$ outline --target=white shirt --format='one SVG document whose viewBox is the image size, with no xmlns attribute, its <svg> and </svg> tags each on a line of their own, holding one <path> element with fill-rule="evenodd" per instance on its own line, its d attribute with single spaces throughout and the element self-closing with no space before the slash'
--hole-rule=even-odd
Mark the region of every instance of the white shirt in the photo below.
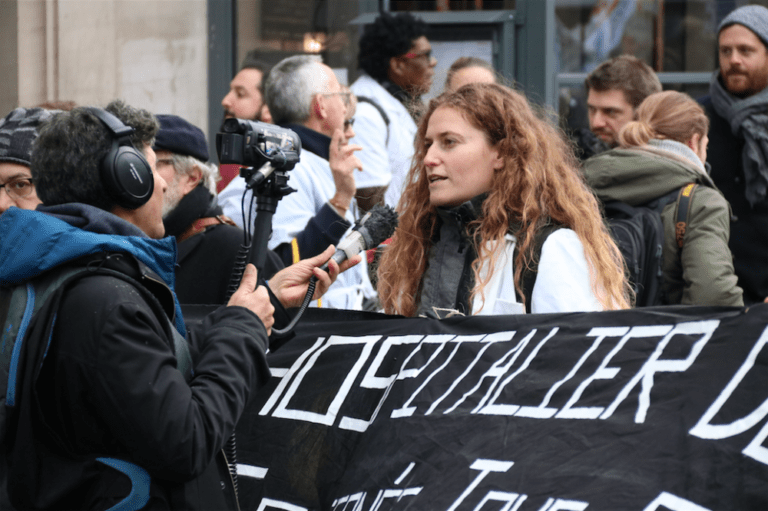
<svg viewBox="0 0 768 511">
<path fill-rule="evenodd" d="M 309 221 L 335 193 L 335 186 L 329 164 L 326 160 L 307 150 L 302 150 L 298 164 L 289 173 L 288 185 L 298 191 L 283 197 L 279 202 L 272 223 L 273 232 L 268 245 L 272 250 L 283 243 L 290 243 L 307 225 Z M 364 298 L 372 298 L 375 293 L 368 277 L 365 258 L 361 263 L 341 274 L 322 298 L 322 306 L 331 308 L 361 310 Z M 241 209 L 241 202 L 245 188 L 245 180 L 239 176 L 230 182 L 219 195 L 219 202 L 225 215 L 233 219 L 241 228 L 244 224 Z M 354 225 L 355 220 L 352 213 L 355 207 L 349 207 L 345 218 Z M 246 193 L 245 201 L 246 207 L 250 204 L 252 193 L 249 189 Z"/>
<path fill-rule="evenodd" d="M 364 149 L 356 154 L 363 164 L 363 171 L 354 173 L 357 189 L 389 185 L 385 195 L 385 203 L 395 208 L 400 197 L 414 152 L 414 143 L 417 127 L 405 106 L 370 76 L 363 74 L 350 87 L 355 95 L 368 97 L 377 103 L 386 113 L 390 120 L 388 128 L 381 114 L 374 106 L 364 102 L 358 102 L 354 127 L 356 135 L 349 143 L 361 145 Z"/>
<path fill-rule="evenodd" d="M 531 313 L 551 313 L 599 311 L 604 310 L 593 290 L 590 267 L 586 259 L 582 242 L 573 230 L 564 228 L 554 231 L 547 237 L 542 246 L 536 279 L 531 299 Z M 517 239 L 507 233 L 503 250 L 499 255 L 490 281 L 484 290 L 485 303 L 482 309 L 483 301 L 480 294 L 476 295 L 473 304 L 473 314 L 486 315 L 525 314 L 525 306 L 517 301 L 514 285 L 514 249 Z M 481 270 L 481 277 L 488 273 L 488 260 Z"/>
</svg>

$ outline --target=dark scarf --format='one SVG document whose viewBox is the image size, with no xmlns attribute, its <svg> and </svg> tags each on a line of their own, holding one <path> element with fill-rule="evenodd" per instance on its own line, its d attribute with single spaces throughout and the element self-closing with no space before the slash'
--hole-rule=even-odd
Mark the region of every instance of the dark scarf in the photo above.
<svg viewBox="0 0 768 511">
<path fill-rule="evenodd" d="M 420 96 L 413 96 L 396 84 L 388 80 L 384 80 L 379 83 L 384 89 L 404 105 L 414 121 L 417 125 L 424 109 Z"/>
<path fill-rule="evenodd" d="M 719 80 L 719 71 L 714 71 L 710 83 L 710 90 L 713 106 L 718 115 L 727 120 L 735 137 L 744 139 L 745 143 L 742 152 L 742 162 L 745 179 L 745 196 L 752 207 L 765 200 L 768 190 L 768 117 L 768 88 L 761 91 L 747 98 L 739 99 L 725 90 Z"/>
<path fill-rule="evenodd" d="M 435 318 L 444 318 L 457 312 L 463 315 L 469 315 L 471 311 L 470 293 L 474 285 L 474 275 L 470 268 L 477 255 L 468 227 L 471 222 L 482 216 L 482 205 L 488 193 L 484 193 L 456 207 L 438 207 L 436 221 L 438 225 L 429 252 L 429 262 L 422 278 L 417 315 Z"/>
<path fill-rule="evenodd" d="M 174 209 L 163 219 L 166 236 L 172 236 L 176 237 L 181 235 L 196 219 L 217 216 L 222 214 L 222 208 L 217 204 L 216 197 L 212 195 L 202 183 L 189 193 L 183 197 L 175 209 Z"/>
<path fill-rule="evenodd" d="M 323 134 L 299 124 L 287 124 L 282 127 L 291 129 L 299 136 L 302 145 L 302 149 L 307 150 L 326 160 L 329 160 L 329 151 L 331 140 L 331 138 Z"/>
</svg>

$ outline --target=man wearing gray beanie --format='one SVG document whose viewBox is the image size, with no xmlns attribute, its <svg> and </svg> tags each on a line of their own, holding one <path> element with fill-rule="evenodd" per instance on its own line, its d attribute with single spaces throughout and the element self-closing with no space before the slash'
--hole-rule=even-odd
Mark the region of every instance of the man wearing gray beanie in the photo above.
<svg viewBox="0 0 768 511">
<path fill-rule="evenodd" d="M 709 143 L 707 161 L 711 166 L 711 177 L 732 206 L 731 232 L 729 244 L 734 257 L 734 266 L 739 286 L 743 288 L 745 306 L 768 299 L 768 8 L 758 5 L 749 5 L 734 10 L 723 19 L 718 28 L 719 69 L 713 73 L 710 83 L 710 95 L 700 100 L 710 120 Z"/>
<path fill-rule="evenodd" d="M 30 169 L 30 164 L 33 142 L 37 138 L 39 127 L 57 111 L 50 111 L 39 108 L 16 108 L 0 121 L 0 214 L 12 206 L 24 209 L 35 209 L 41 202 L 36 193 Z"/>
</svg>

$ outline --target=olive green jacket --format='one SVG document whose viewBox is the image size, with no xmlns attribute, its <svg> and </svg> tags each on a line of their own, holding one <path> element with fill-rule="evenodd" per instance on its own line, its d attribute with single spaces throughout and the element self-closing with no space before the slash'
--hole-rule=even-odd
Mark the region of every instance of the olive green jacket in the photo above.
<svg viewBox="0 0 768 511">
<path fill-rule="evenodd" d="M 691 182 L 699 183 L 694 193 L 682 250 L 677 248 L 675 228 L 676 201 L 666 205 L 661 214 L 664 227 L 663 267 L 665 300 L 671 304 L 743 306 L 742 289 L 738 287 L 728 242 L 730 231 L 730 206 L 707 174 L 688 159 L 678 154 L 648 145 L 629 149 L 614 149 L 585 160 L 583 169 L 588 183 L 601 201 L 619 200 L 633 206 L 639 206 L 678 189 Z"/>
</svg>

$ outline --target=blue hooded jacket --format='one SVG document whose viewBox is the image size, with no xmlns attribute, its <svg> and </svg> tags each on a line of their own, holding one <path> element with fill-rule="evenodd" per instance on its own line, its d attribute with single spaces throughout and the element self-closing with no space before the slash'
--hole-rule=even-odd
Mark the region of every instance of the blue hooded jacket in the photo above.
<svg viewBox="0 0 768 511">
<path fill-rule="evenodd" d="M 34 211 L 11 207 L 0 216 L 0 285 L 14 285 L 35 277 L 46 271 L 83 256 L 104 252 L 123 252 L 134 256 L 158 275 L 174 293 L 175 309 L 175 327 L 182 336 L 187 335 L 179 302 L 175 295 L 174 287 L 175 283 L 174 271 L 177 255 L 176 241 L 172 236 L 157 240 L 149 238 L 138 227 L 106 211 L 84 204 L 70 203 L 54 206 L 40 206 Z"/>
</svg>

